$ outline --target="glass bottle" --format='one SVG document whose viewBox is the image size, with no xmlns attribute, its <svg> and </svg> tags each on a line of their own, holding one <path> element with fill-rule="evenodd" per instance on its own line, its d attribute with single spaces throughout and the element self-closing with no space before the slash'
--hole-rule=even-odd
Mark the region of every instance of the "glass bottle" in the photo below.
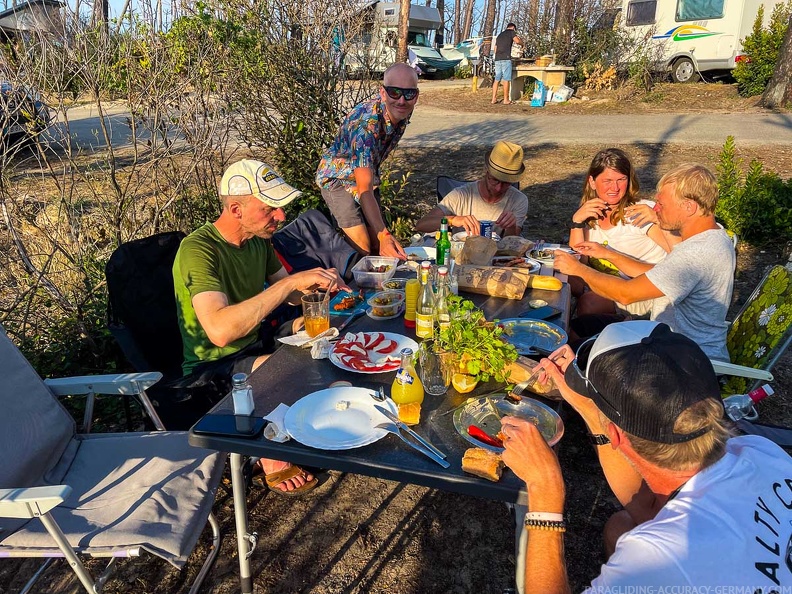
<svg viewBox="0 0 792 594">
<path fill-rule="evenodd" d="M 440 229 L 440 237 L 436 244 L 436 262 L 438 266 L 448 265 L 448 261 L 450 256 L 451 243 L 448 234 L 448 220 L 444 216 L 441 220 Z"/>
<path fill-rule="evenodd" d="M 398 405 L 408 404 L 414 402 L 419 403 L 423 402 L 424 396 L 424 391 L 422 383 L 416 371 L 412 361 L 413 355 L 413 350 L 409 348 L 401 349 L 400 355 L 401 359 L 400 366 L 397 372 L 391 388 L 391 399 Z"/>
<path fill-rule="evenodd" d="M 449 294 L 448 269 L 445 265 L 438 268 L 438 284 L 435 297 L 434 310 L 434 319 L 439 331 L 445 330 L 450 324 L 450 316 L 447 302 L 447 298 Z"/>
<path fill-rule="evenodd" d="M 421 290 L 416 305 L 416 336 L 419 338 L 430 338 L 433 333 L 433 323 L 434 293 L 432 283 L 429 276 L 430 272 L 430 262 L 424 261 L 421 265 Z"/>
<path fill-rule="evenodd" d="M 449 292 L 454 295 L 459 295 L 458 281 L 454 259 L 450 257 L 448 264 L 448 284 Z"/>
<path fill-rule="evenodd" d="M 737 421 L 741 419 L 754 420 L 758 418 L 758 414 L 754 408 L 754 405 L 775 392 L 769 384 L 766 384 L 746 394 L 733 395 L 725 398 L 723 402 L 726 414 L 733 421 Z"/>
<path fill-rule="evenodd" d="M 244 373 L 237 373 L 232 376 L 232 398 L 235 415 L 247 416 L 253 414 L 254 406 L 252 391 L 252 387 L 247 382 L 248 376 Z"/>
</svg>

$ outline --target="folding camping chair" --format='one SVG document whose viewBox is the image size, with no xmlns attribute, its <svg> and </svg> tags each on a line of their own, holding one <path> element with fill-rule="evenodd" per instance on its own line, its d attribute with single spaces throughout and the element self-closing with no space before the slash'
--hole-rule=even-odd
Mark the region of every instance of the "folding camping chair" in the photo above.
<svg viewBox="0 0 792 594">
<path fill-rule="evenodd" d="M 144 549 L 181 569 L 188 558 L 208 520 L 213 530 L 214 544 L 190 592 L 197 592 L 219 549 L 219 526 L 210 512 L 226 458 L 222 454 L 189 446 L 186 433 L 161 431 L 144 433 L 76 434 L 74 420 L 56 399 L 58 395 L 92 393 L 134 394 L 147 401 L 145 390 L 162 376 L 158 373 L 91 376 L 42 381 L 0 326 L 0 374 L 4 379 L 0 394 L 0 452 L 0 557 L 65 558 L 88 593 L 100 592 L 119 558 L 136 556 Z M 111 558 L 104 572 L 95 581 L 81 562 L 80 555 Z"/>
</svg>

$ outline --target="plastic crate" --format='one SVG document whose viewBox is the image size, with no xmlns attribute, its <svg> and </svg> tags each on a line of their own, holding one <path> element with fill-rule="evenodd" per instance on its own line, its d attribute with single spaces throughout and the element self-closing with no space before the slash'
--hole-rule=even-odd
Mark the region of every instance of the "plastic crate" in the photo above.
<svg viewBox="0 0 792 594">
<path fill-rule="evenodd" d="M 352 269 L 353 275 L 357 286 L 361 288 L 382 288 L 382 283 L 390 278 L 394 275 L 399 262 L 397 258 L 384 257 L 380 256 L 366 256 L 359 261 Z M 383 265 L 389 268 L 384 272 L 375 272 L 374 270 Z"/>
</svg>

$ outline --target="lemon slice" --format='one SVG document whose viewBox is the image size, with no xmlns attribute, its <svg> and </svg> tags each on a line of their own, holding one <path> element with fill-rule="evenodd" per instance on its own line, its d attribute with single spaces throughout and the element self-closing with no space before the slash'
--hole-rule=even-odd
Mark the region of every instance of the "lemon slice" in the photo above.
<svg viewBox="0 0 792 594">
<path fill-rule="evenodd" d="M 398 416 L 401 421 L 408 425 L 414 425 L 419 423 L 420 419 L 421 403 L 414 402 L 412 403 L 398 405 Z"/>
<path fill-rule="evenodd" d="M 458 393 L 462 394 L 470 392 L 476 387 L 478 381 L 475 376 L 459 373 L 455 373 L 452 378 L 452 384 L 454 388 Z"/>
</svg>

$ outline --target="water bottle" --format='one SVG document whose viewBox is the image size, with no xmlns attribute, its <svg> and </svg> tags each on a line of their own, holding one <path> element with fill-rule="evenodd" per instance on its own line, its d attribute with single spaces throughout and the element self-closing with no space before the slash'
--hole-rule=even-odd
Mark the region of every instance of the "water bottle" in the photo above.
<svg viewBox="0 0 792 594">
<path fill-rule="evenodd" d="M 733 421 L 737 421 L 741 419 L 752 421 L 758 419 L 758 414 L 754 407 L 755 404 L 774 393 L 774 391 L 768 383 L 746 394 L 731 395 L 723 400 L 724 406 L 727 416 Z"/>
<path fill-rule="evenodd" d="M 252 414 L 254 409 L 254 405 L 252 392 L 252 388 L 247 382 L 247 375 L 244 373 L 237 373 L 232 376 L 232 397 L 234 409 L 234 414 L 240 416 L 248 416 Z"/>
</svg>

